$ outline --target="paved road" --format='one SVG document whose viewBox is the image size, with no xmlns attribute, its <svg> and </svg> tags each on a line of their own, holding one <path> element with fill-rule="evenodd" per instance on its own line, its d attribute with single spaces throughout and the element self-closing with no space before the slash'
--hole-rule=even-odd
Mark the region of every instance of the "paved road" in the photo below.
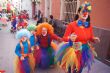
<svg viewBox="0 0 110 73">
<path fill-rule="evenodd" d="M 17 44 L 17 40 L 15 38 L 15 34 L 11 34 L 9 30 L 10 26 L 9 23 L 7 27 L 2 27 L 2 30 L 0 30 L 0 70 L 5 70 L 6 72 L 7 73 L 14 73 L 14 66 L 12 65 L 14 65 L 13 61 L 15 56 L 14 49 L 15 51 L 15 45 Z M 94 65 L 93 65 L 91 70 L 90 73 L 110 73 L 110 67 L 97 60 L 96 60 Z M 41 70 L 41 69 L 36 70 L 36 72 L 34 73 L 65 73 L 61 70 L 59 70 L 61 69 L 57 67 L 57 68 L 45 70 Z M 88 73 L 86 71 L 88 70 L 84 69 L 83 72 L 84 73 Z M 33 23 L 31 20 L 30 23 Z"/>
</svg>

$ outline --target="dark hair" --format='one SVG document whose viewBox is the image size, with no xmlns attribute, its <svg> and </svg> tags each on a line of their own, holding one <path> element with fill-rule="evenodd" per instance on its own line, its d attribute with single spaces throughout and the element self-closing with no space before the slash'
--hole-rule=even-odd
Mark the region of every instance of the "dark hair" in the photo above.
<svg viewBox="0 0 110 73">
<path fill-rule="evenodd" d="M 78 20 L 79 16 L 77 13 L 75 17 L 74 16 L 74 21 Z M 88 15 L 88 19 L 87 17 L 86 21 L 89 22 L 90 25 L 90 15 Z M 80 7 L 78 10 L 78 13 L 80 13 L 81 9 Z"/>
<path fill-rule="evenodd" d="M 53 15 L 50 15 L 50 18 L 53 19 Z"/>
</svg>

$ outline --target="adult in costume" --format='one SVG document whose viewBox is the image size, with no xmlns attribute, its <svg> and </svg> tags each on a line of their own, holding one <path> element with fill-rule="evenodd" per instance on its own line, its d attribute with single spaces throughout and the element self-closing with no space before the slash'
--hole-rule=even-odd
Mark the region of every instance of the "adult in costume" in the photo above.
<svg viewBox="0 0 110 73">
<path fill-rule="evenodd" d="M 19 39 L 19 42 L 16 47 L 15 52 L 15 53 L 17 56 L 15 60 L 15 70 L 16 72 L 14 73 L 33 73 L 34 72 L 34 68 L 35 62 L 33 55 L 31 53 L 31 45 L 29 40 L 30 36 L 30 32 L 26 29 L 22 29 L 18 31 L 16 35 L 16 38 Z"/>
<path fill-rule="evenodd" d="M 52 26 L 50 24 L 46 23 L 42 23 L 38 25 L 37 28 L 37 33 L 38 45 L 41 52 L 40 56 L 39 54 L 40 57 L 38 59 L 40 60 L 39 65 L 41 68 L 48 68 L 53 66 L 54 64 L 54 51 L 52 47 L 53 43 L 52 42 L 54 40 L 61 41 L 61 38 L 54 34 L 54 30 Z M 50 44 L 52 43 L 52 45 Z"/>
<path fill-rule="evenodd" d="M 94 42 L 95 40 L 100 41 L 99 38 L 95 37 L 94 36 L 91 23 L 90 22 L 90 15 L 89 15 L 91 11 L 91 5 L 90 3 L 86 1 L 86 2 L 83 3 L 78 10 L 78 14 L 76 15 L 75 20 L 74 22 L 69 23 L 66 29 L 65 33 L 63 37 L 64 41 L 68 41 L 72 39 L 73 38 L 69 37 L 70 35 L 74 33 L 76 36 L 77 34 L 77 37 L 75 41 L 76 42 L 81 42 L 82 44 L 82 50 L 79 52 L 77 52 L 73 53 L 77 56 L 78 64 L 78 69 L 76 65 L 73 67 L 77 68 L 77 70 L 72 72 L 77 73 L 82 73 L 82 71 L 84 67 L 88 67 L 88 72 L 91 68 L 91 66 L 94 60 L 95 54 L 94 50 L 88 42 Z M 70 67 L 68 69 L 68 73 L 71 73 L 71 64 Z M 62 58 L 61 60 L 58 60 L 62 62 Z M 74 60 L 73 62 L 75 62 Z"/>
</svg>

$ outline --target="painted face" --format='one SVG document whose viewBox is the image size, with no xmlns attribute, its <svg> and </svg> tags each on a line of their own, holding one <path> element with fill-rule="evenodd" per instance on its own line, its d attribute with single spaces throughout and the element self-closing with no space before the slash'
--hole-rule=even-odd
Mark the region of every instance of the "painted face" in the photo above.
<svg viewBox="0 0 110 73">
<path fill-rule="evenodd" d="M 85 11 L 81 11 L 79 14 L 81 19 L 82 19 L 86 20 L 88 17 L 89 13 Z"/>
<path fill-rule="evenodd" d="M 23 36 L 21 39 L 23 42 L 27 40 L 27 37 Z"/>
<path fill-rule="evenodd" d="M 47 28 L 43 27 L 42 30 L 42 35 L 45 36 L 47 35 Z"/>
</svg>

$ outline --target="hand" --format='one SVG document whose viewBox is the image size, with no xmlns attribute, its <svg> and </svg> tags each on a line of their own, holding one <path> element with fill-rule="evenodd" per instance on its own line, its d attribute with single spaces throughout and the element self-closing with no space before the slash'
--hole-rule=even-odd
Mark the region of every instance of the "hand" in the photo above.
<svg viewBox="0 0 110 73">
<path fill-rule="evenodd" d="M 72 33 L 69 38 L 70 38 L 70 40 L 74 42 L 76 40 L 77 36 L 76 34 Z"/>
<path fill-rule="evenodd" d="M 58 38 L 58 41 L 61 42 L 63 41 L 62 38 Z"/>
<path fill-rule="evenodd" d="M 27 57 L 29 55 L 27 54 L 22 54 L 23 57 Z"/>
<path fill-rule="evenodd" d="M 36 46 L 36 50 L 39 50 L 40 49 L 38 45 Z"/>
<path fill-rule="evenodd" d="M 101 40 L 97 37 L 93 37 L 93 39 L 94 41 L 99 43 L 100 41 Z"/>
<path fill-rule="evenodd" d="M 22 60 L 24 60 L 24 57 L 22 56 L 19 58 Z"/>
<path fill-rule="evenodd" d="M 34 51 L 34 47 L 32 47 L 31 50 Z"/>
</svg>

